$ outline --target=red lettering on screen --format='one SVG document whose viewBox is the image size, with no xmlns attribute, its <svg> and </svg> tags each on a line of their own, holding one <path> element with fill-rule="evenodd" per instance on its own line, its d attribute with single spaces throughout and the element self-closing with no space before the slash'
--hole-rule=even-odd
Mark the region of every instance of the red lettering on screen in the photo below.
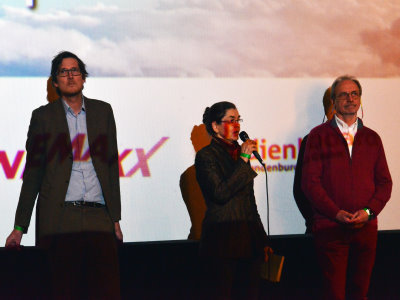
<svg viewBox="0 0 400 300">
<path fill-rule="evenodd" d="M 150 159 L 165 143 L 170 137 L 162 137 L 155 145 L 146 152 L 143 148 L 136 148 L 135 151 L 137 157 L 137 161 L 135 165 L 131 166 L 126 174 L 121 163 L 132 153 L 133 149 L 126 149 L 120 153 L 118 158 L 119 170 L 119 177 L 132 177 L 140 169 L 142 177 L 150 177 L 151 175 L 149 164 Z M 11 165 L 6 151 L 0 151 L 0 164 L 7 179 L 15 179 L 20 166 L 21 166 L 25 152 L 24 150 L 18 150 Z M 86 161 L 90 158 L 89 149 L 82 155 L 83 150 L 82 147 L 85 136 L 84 134 L 78 134 L 71 143 L 72 144 L 73 156 L 74 161 Z M 56 153 L 56 150 L 50 153 L 53 157 Z M 97 152 L 93 148 L 93 151 L 97 156 Z M 22 179 L 23 175 L 23 171 L 20 177 Z"/>
<path fill-rule="evenodd" d="M 118 159 L 119 167 L 119 176 L 121 177 L 125 177 L 125 175 L 121 162 L 122 164 L 122 162 L 132 151 L 132 149 L 127 149 L 123 151 L 122 154 L 119 155 L 119 161 Z"/>
<path fill-rule="evenodd" d="M 0 163 L 7 179 L 14 179 L 21 163 L 24 155 L 25 151 L 21 150 L 19 150 L 16 155 L 12 164 L 11 166 L 10 164 L 7 153 L 4 151 L 0 151 Z"/>
<path fill-rule="evenodd" d="M 151 157 L 168 139 L 168 137 L 162 137 L 146 154 L 142 148 L 137 148 L 136 151 L 138 159 L 138 161 L 135 166 L 126 173 L 125 177 L 130 177 L 135 174 L 138 170 L 139 169 L 141 169 L 142 175 L 144 177 L 149 177 L 150 175 L 150 171 L 147 162 Z"/>
</svg>

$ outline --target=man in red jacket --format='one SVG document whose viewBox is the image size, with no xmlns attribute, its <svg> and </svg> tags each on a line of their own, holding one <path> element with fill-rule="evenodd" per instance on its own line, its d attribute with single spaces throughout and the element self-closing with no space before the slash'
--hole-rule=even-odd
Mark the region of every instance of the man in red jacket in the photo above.
<svg viewBox="0 0 400 300">
<path fill-rule="evenodd" d="M 341 76 L 334 81 L 331 88 L 331 99 L 336 111 L 335 117 L 330 121 L 315 127 L 309 134 L 305 152 L 303 171 L 302 188 L 305 194 L 310 201 L 313 209 L 313 232 L 318 259 L 323 273 L 323 287 L 324 299 L 345 299 L 346 294 L 352 299 L 366 299 L 371 274 L 375 258 L 377 235 L 377 216 L 390 198 L 392 186 L 392 182 L 381 140 L 378 134 L 372 130 L 364 126 L 362 120 L 356 117 L 360 107 L 362 90 L 358 80 L 350 76 Z M 348 285 L 346 290 L 346 271 Z"/>
</svg>

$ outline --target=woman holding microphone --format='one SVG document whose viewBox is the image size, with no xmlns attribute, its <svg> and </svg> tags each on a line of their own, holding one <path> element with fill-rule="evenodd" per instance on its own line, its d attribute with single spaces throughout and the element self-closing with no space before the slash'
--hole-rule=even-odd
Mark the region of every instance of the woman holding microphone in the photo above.
<svg viewBox="0 0 400 300">
<path fill-rule="evenodd" d="M 260 268 L 265 256 L 271 251 L 267 245 L 268 239 L 257 210 L 253 187 L 253 182 L 257 174 L 251 167 L 249 162 L 252 152 L 257 150 L 256 143 L 250 139 L 239 145 L 237 141 L 242 120 L 235 105 L 229 102 L 219 102 L 206 108 L 203 117 L 203 122 L 212 138 L 211 143 L 198 152 L 195 160 L 196 176 L 206 202 L 207 208 L 202 227 L 202 234 L 200 242 L 200 254 L 204 259 L 208 279 L 210 279 L 209 297 L 215 299 L 257 299 L 258 295 L 260 276 Z"/>
</svg>

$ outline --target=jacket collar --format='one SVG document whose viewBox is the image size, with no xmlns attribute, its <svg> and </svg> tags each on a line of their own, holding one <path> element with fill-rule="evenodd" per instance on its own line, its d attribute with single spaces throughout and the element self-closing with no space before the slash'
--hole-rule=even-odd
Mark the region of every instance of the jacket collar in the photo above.
<svg viewBox="0 0 400 300">
<path fill-rule="evenodd" d="M 338 125 L 335 119 L 336 118 L 332 118 L 329 122 L 329 124 L 332 128 L 336 130 L 336 129 L 339 130 Z M 358 121 L 357 130 L 358 130 L 362 129 L 364 126 L 362 121 L 359 117 L 358 119 Z"/>
<path fill-rule="evenodd" d="M 218 144 L 230 155 L 232 159 L 237 160 L 239 157 L 241 148 L 236 140 L 234 143 L 229 143 L 219 138 L 214 136 L 213 138 L 216 142 Z"/>
</svg>

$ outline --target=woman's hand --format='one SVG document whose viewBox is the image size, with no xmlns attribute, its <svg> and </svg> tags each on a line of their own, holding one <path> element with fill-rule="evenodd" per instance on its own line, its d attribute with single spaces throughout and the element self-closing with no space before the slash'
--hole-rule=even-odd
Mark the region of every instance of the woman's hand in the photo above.
<svg viewBox="0 0 400 300">
<path fill-rule="evenodd" d="M 253 151 L 257 151 L 257 143 L 254 141 L 249 139 L 243 143 L 242 142 L 241 149 L 241 154 L 243 153 L 248 155 L 251 156 Z M 240 156 L 246 163 L 250 160 L 249 159 L 248 157 Z"/>
</svg>

